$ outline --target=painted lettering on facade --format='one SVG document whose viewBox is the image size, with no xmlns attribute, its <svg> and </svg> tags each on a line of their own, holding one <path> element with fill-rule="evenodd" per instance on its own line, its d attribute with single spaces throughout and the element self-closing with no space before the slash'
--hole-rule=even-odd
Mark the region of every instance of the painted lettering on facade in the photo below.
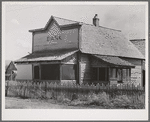
<svg viewBox="0 0 150 122">
<path fill-rule="evenodd" d="M 77 27 L 76 29 L 60 30 L 60 29 L 57 25 L 56 23 L 53 23 L 50 28 L 49 28 L 47 32 L 35 33 L 34 38 L 34 42 L 33 51 L 48 50 L 56 49 L 69 48 L 78 48 L 78 31 Z"/>
</svg>

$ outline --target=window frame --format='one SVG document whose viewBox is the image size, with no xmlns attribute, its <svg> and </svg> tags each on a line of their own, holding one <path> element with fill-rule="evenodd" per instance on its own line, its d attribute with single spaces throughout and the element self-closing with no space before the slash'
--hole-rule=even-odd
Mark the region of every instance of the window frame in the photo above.
<svg viewBox="0 0 150 122">
<path fill-rule="evenodd" d="M 131 68 L 118 68 L 117 73 L 117 77 L 118 83 L 130 82 L 131 80 Z M 121 81 L 119 78 L 118 73 L 119 69 L 121 72 Z M 124 70 L 126 70 L 124 75 L 123 69 Z M 124 77 L 125 74 L 125 79 Z"/>
<path fill-rule="evenodd" d="M 77 64 L 64 64 L 60 66 L 61 68 L 61 72 L 60 70 L 61 74 L 60 79 L 63 80 L 77 80 Z M 64 79 L 63 76 L 63 66 L 69 66 L 69 65 L 73 66 L 74 72 L 74 78 L 72 79 Z M 74 68 L 75 68 L 75 69 L 74 70 Z"/>
<path fill-rule="evenodd" d="M 108 78 L 109 80 L 108 76 L 109 78 L 108 73 L 108 67 L 99 67 L 92 67 L 92 71 L 94 69 L 96 69 L 96 75 L 97 73 L 96 78 L 97 79 L 92 78 L 92 80 L 98 81 L 102 81 L 106 82 L 109 81 Z M 103 68 L 105 69 L 105 80 L 100 80 L 100 75 L 99 74 L 100 68 L 102 69 Z M 93 76 L 92 75 L 92 77 L 93 77 Z"/>
<path fill-rule="evenodd" d="M 41 66 L 41 80 L 58 80 L 56 81 L 60 80 L 60 69 L 60 65 L 58 64 L 45 63 L 43 63 L 39 66 Z M 43 72 L 43 66 L 46 65 L 54 65 L 59 66 L 55 68 L 58 68 L 58 72 L 56 73 L 59 73 L 58 75 L 58 79 L 54 78 L 56 79 L 51 79 L 53 78 L 50 79 L 44 78 L 42 74 Z M 57 71 L 57 70 L 56 69 L 56 71 Z M 54 74 L 53 73 L 53 75 L 54 75 Z"/>
<path fill-rule="evenodd" d="M 118 68 L 112 67 L 108 69 L 110 70 L 109 74 L 110 72 L 109 79 L 117 79 L 118 75 Z M 114 75 L 112 74 L 115 73 Z M 115 68 L 115 72 L 114 70 Z M 113 71 L 114 71 L 114 72 L 113 73 Z"/>
</svg>

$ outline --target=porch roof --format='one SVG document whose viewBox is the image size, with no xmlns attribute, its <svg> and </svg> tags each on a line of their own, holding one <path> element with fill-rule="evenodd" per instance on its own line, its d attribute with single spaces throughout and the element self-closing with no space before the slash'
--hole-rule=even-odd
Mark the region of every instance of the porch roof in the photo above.
<svg viewBox="0 0 150 122">
<path fill-rule="evenodd" d="M 110 56 L 94 55 L 96 57 L 102 60 L 103 61 L 116 66 L 120 66 L 131 67 L 135 67 L 135 65 L 118 57 Z"/>
<path fill-rule="evenodd" d="M 75 49 L 77 50 L 58 50 L 60 51 L 56 50 L 46 51 L 41 51 L 35 52 L 24 57 L 15 61 L 15 63 L 23 63 L 34 62 L 53 61 L 59 61 L 77 52 L 79 50 Z"/>
</svg>

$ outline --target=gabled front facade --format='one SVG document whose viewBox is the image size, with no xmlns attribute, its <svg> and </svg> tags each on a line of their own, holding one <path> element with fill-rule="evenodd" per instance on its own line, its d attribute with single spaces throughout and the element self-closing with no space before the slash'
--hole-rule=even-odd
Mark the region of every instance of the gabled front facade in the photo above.
<svg viewBox="0 0 150 122">
<path fill-rule="evenodd" d="M 52 16 L 44 28 L 32 30 L 29 31 L 32 32 L 32 54 L 26 56 L 16 61 L 19 73 L 27 75 L 18 75 L 17 80 L 34 80 L 38 81 L 61 82 L 66 82 L 82 84 L 83 83 L 100 83 L 109 84 L 124 83 L 133 82 L 142 84 L 141 80 L 140 69 L 142 65 L 143 57 L 136 47 L 123 36 L 120 31 L 99 26 L 96 25 L 97 21 L 97 18 L 94 18 L 96 22 L 91 25 L 74 21 L 64 19 Z M 28 70 L 22 70 L 26 67 L 29 67 Z"/>
</svg>

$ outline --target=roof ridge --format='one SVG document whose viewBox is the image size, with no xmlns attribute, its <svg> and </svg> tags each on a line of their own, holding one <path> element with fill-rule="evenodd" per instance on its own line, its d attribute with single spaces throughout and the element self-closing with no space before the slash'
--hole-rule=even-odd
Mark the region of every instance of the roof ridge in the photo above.
<svg viewBox="0 0 150 122">
<path fill-rule="evenodd" d="M 146 39 L 144 39 L 130 39 L 130 41 L 142 41 Z"/>
<path fill-rule="evenodd" d="M 52 15 L 51 17 L 55 18 L 53 19 L 57 18 L 63 20 L 74 22 L 83 24 L 91 26 L 98 28 L 103 28 L 116 31 L 121 32 L 121 30 L 119 30 L 111 28 L 100 26 L 96 26 L 92 24 L 88 24 L 83 22 L 71 20 L 69 19 L 57 17 Z M 38 30 L 44 30 L 45 28 L 46 27 L 42 28 L 41 28 L 29 30 L 29 32 L 31 32 L 36 30 L 40 31 Z M 50 20 L 49 19 L 49 21 L 50 21 Z M 57 20 L 56 19 L 56 21 L 57 21 Z M 59 24 L 59 23 L 58 22 L 58 24 Z"/>
<path fill-rule="evenodd" d="M 110 28 L 102 26 L 97 26 L 90 24 L 84 23 L 84 24 L 93 26 L 99 28 L 101 27 L 102 28 L 108 29 L 121 32 L 121 30 Z"/>
<path fill-rule="evenodd" d="M 95 27 L 99 27 L 112 30 L 121 32 L 121 30 L 111 28 L 100 26 L 96 26 L 92 24 L 89 24 L 84 22 L 71 20 L 70 19 L 62 18 L 54 16 L 52 17 L 56 18 L 54 17 L 61 19 L 70 21 L 74 22 L 81 23 Z"/>
<path fill-rule="evenodd" d="M 68 19 L 62 18 L 55 16 L 52 17 L 57 18 L 65 20 L 71 21 L 79 23 L 81 22 L 77 21 L 76 21 Z"/>
</svg>

